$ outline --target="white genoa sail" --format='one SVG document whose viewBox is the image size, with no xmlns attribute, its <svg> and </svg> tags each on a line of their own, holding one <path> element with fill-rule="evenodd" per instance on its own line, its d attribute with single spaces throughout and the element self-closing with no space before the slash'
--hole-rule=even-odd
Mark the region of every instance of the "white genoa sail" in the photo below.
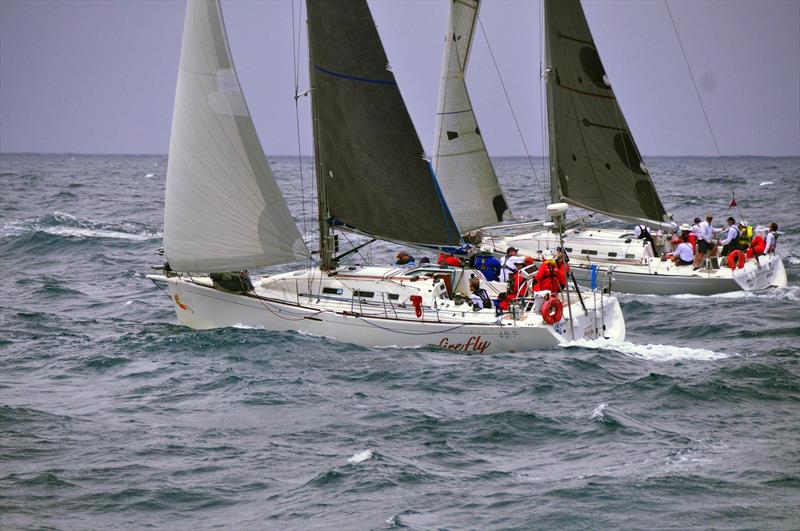
<svg viewBox="0 0 800 531">
<path fill-rule="evenodd" d="M 510 213 L 490 160 L 474 114 L 465 81 L 465 76 L 480 3 L 476 0 L 451 0 L 440 85 L 433 162 L 442 190 L 460 230 L 464 232 L 497 223 Z"/>
<path fill-rule="evenodd" d="M 235 72 L 218 0 L 190 0 L 187 5 L 172 126 L 166 186 L 164 235 L 165 256 L 172 270 L 200 272 L 230 271 L 286 263 L 306 258 L 309 254 L 272 174 L 257 135 Z"/>
</svg>

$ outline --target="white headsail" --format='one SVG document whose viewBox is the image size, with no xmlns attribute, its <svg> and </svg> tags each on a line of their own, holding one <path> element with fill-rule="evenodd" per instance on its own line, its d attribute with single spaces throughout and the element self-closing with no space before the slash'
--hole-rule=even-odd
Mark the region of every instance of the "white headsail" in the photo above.
<svg viewBox="0 0 800 531">
<path fill-rule="evenodd" d="M 172 126 L 166 188 L 164 237 L 165 257 L 173 270 L 202 272 L 229 271 L 291 262 L 307 257 L 308 252 L 269 167 L 249 113 L 233 64 L 218 0 L 188 0 Z"/>
<path fill-rule="evenodd" d="M 462 232 L 494 224 L 503 220 L 504 215 L 511 215 L 485 147 L 473 110 L 465 82 L 466 70 L 479 7 L 478 0 L 451 0 L 441 77 L 433 162 L 443 193 Z"/>
</svg>

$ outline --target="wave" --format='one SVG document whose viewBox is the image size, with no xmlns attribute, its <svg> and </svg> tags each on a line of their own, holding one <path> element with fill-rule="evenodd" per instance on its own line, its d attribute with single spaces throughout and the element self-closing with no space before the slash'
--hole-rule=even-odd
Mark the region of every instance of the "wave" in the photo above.
<svg viewBox="0 0 800 531">
<path fill-rule="evenodd" d="M 731 354 L 721 353 L 706 349 L 658 344 L 648 344 L 642 345 L 629 342 L 617 343 L 607 339 L 591 340 L 580 339 L 563 345 L 566 349 L 576 347 L 601 350 L 611 350 L 633 358 L 644 359 L 649 361 L 664 362 L 680 360 L 710 361 L 728 358 Z"/>
<path fill-rule="evenodd" d="M 705 296 L 701 295 L 687 294 L 671 295 L 670 297 L 677 299 L 711 298 L 722 299 L 743 299 L 750 298 L 780 300 L 796 302 L 800 300 L 800 286 L 788 286 L 784 287 L 773 287 L 758 291 L 736 291 Z"/>
<path fill-rule="evenodd" d="M 800 286 L 787 286 L 785 287 L 772 287 L 757 291 L 744 291 L 742 290 L 709 295 L 687 294 L 664 295 L 652 294 L 624 294 L 624 295 L 641 299 L 661 298 L 682 299 L 736 299 L 755 298 L 762 299 L 781 300 L 795 302 L 800 301 Z M 790 258 L 791 263 L 795 263 L 792 256 Z M 800 264 L 800 259 L 795 259 L 796 263 Z M 629 306 L 632 302 L 622 303 Z"/>
<path fill-rule="evenodd" d="M 5 220 L 0 228 L 0 238 L 16 237 L 28 233 L 43 233 L 61 237 L 84 239 L 91 238 L 119 239 L 124 240 L 145 241 L 163 238 L 163 233 L 159 231 L 153 231 L 146 225 L 134 222 L 123 222 L 113 223 L 87 218 L 82 218 L 60 212 L 54 212 L 53 214 L 28 220 L 15 219 Z"/>
<path fill-rule="evenodd" d="M 357 464 L 370 459 L 373 457 L 374 453 L 372 449 L 368 449 L 355 453 L 354 455 L 347 459 L 347 462 L 353 464 Z"/>
</svg>

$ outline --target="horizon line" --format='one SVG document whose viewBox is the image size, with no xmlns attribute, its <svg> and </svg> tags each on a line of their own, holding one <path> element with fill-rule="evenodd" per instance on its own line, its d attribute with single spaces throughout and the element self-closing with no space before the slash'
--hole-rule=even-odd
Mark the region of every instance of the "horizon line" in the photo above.
<svg viewBox="0 0 800 531">
<path fill-rule="evenodd" d="M 0 151 L 0 155 L 43 155 L 98 156 L 159 156 L 168 157 L 168 153 L 136 153 L 114 152 L 61 152 L 55 151 L 51 152 L 41 151 Z M 745 157 L 756 158 L 793 158 L 800 157 L 800 153 L 795 154 L 779 154 L 763 155 L 753 154 L 717 155 L 712 154 L 700 155 L 681 155 L 671 154 L 641 155 L 645 158 L 737 158 Z M 266 158 L 297 158 L 298 154 L 266 154 Z M 529 158 L 523 154 L 521 155 L 490 155 L 491 159 L 500 158 Z M 532 155 L 531 158 L 549 158 L 549 156 L 541 155 Z M 303 154 L 302 158 L 313 158 L 314 154 Z"/>
</svg>

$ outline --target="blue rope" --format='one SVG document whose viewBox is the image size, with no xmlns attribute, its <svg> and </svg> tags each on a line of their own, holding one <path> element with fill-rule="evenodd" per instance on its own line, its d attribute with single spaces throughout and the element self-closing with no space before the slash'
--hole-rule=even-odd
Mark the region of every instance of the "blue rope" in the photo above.
<svg viewBox="0 0 800 531">
<path fill-rule="evenodd" d="M 373 84 L 390 85 L 395 86 L 398 84 L 393 80 L 379 80 L 360 77 L 356 76 L 352 76 L 328 70 L 319 66 L 315 64 L 315 69 L 319 71 L 335 77 L 351 80 Z"/>
<path fill-rule="evenodd" d="M 463 245 L 464 243 L 447 204 L 445 200 L 442 192 L 439 186 L 437 177 L 430 161 L 427 162 L 434 186 L 441 208 L 443 217 L 447 225 L 447 231 L 449 236 L 452 232 L 455 232 L 458 241 L 460 245 Z"/>
</svg>

